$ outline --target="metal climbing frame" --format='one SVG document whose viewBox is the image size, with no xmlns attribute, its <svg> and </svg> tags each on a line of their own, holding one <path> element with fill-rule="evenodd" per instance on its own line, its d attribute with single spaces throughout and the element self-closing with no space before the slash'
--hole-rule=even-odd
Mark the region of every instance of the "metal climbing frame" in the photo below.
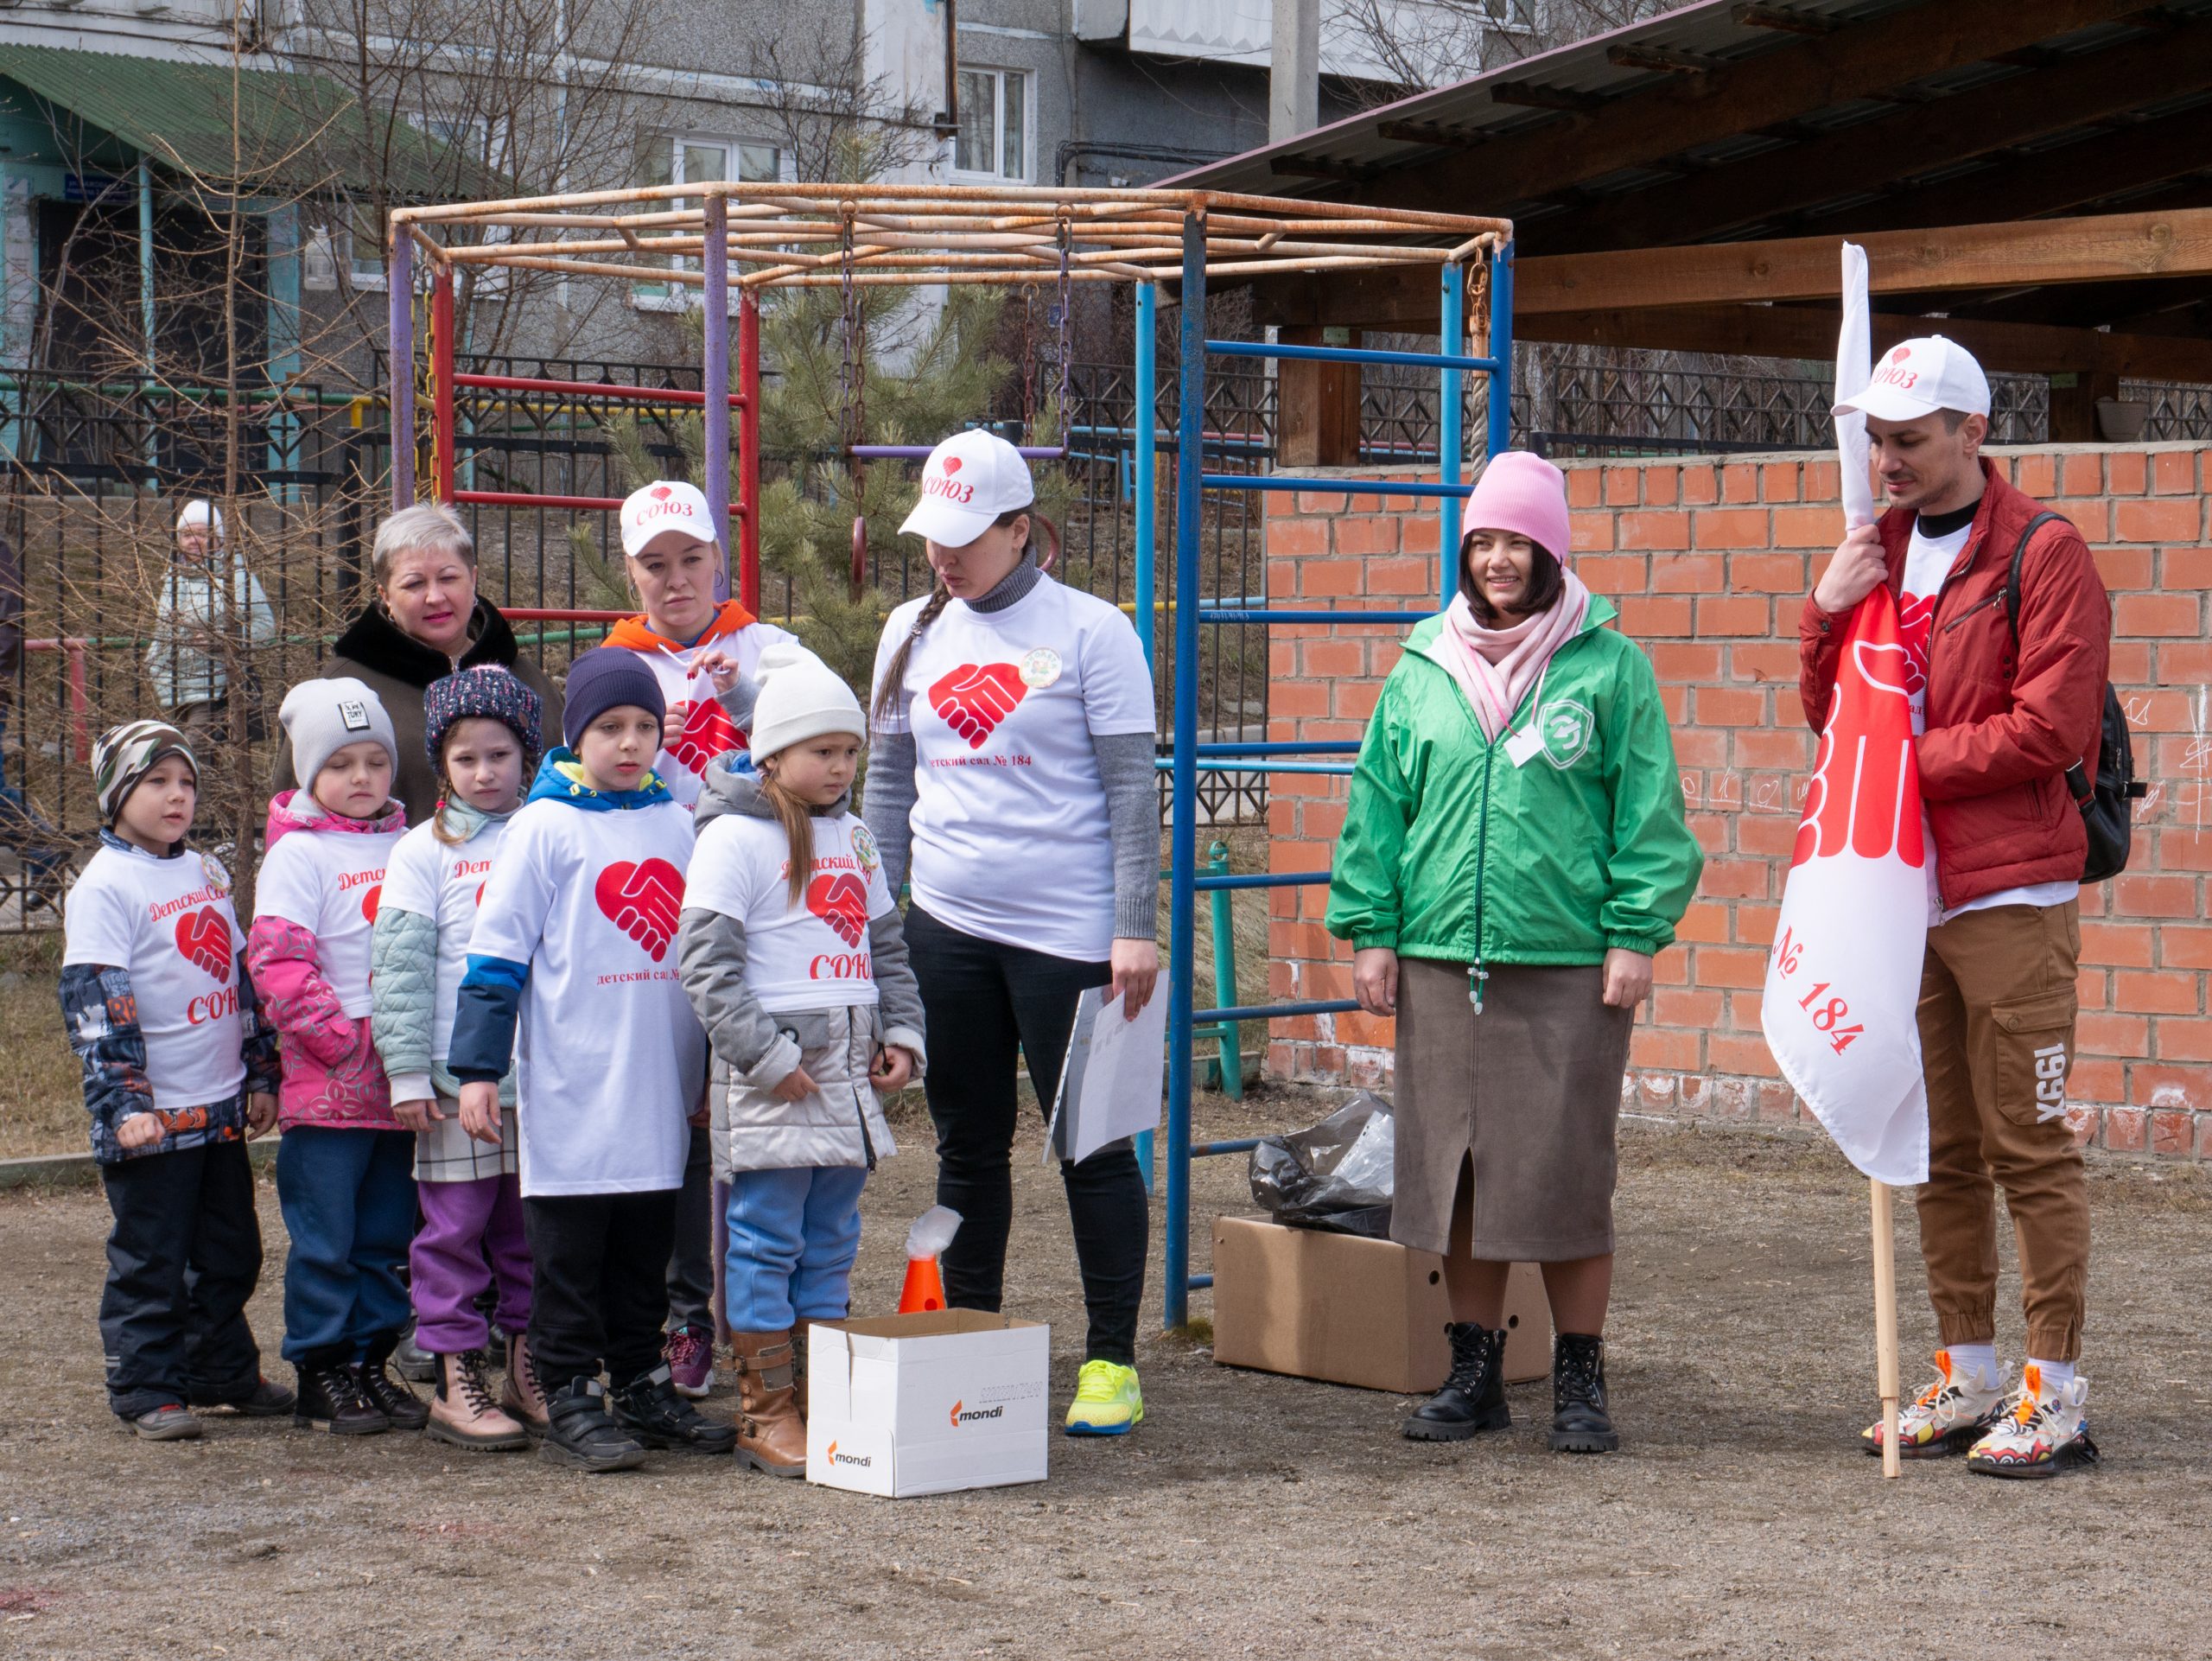
<svg viewBox="0 0 2212 1661">
<path fill-rule="evenodd" d="M 1194 1010 L 1194 903 L 1199 892 L 1325 885 L 1329 871 L 1200 875 L 1196 869 L 1196 783 L 1201 771 L 1240 770 L 1349 775 L 1351 762 L 1292 759 L 1348 755 L 1359 747 L 1351 741 L 1198 743 L 1196 729 L 1199 629 L 1207 624 L 1413 624 L 1433 614 L 1425 610 L 1210 607 L 1188 603 L 1199 592 L 1200 513 L 1204 491 L 1266 490 L 1431 498 L 1440 500 L 1439 608 L 1450 601 L 1455 584 L 1461 512 L 1471 487 L 1462 482 L 1464 375 L 1489 375 L 1485 452 L 1494 456 L 1508 444 L 1512 271 L 1510 232 L 1487 239 L 1489 315 L 1485 354 L 1465 356 L 1466 264 L 1446 261 L 1440 273 L 1440 353 L 1429 353 L 1208 340 L 1205 334 L 1205 255 L 1203 232 L 1186 227 L 1182 287 L 1174 592 L 1179 602 L 1173 612 L 1173 813 L 1170 867 L 1172 930 L 1168 1022 L 1166 1202 L 1163 1317 L 1171 1330 L 1186 1324 L 1189 1293 L 1211 1285 L 1212 1276 L 1190 1274 L 1191 1160 L 1248 1151 L 1252 1139 L 1191 1142 L 1193 1039 L 1200 1030 L 1290 1016 L 1354 1010 L 1351 1000 L 1314 1000 Z M 1202 461 L 1205 369 L 1209 355 L 1434 366 L 1440 378 L 1439 477 L 1435 481 L 1206 474 Z"/>
</svg>

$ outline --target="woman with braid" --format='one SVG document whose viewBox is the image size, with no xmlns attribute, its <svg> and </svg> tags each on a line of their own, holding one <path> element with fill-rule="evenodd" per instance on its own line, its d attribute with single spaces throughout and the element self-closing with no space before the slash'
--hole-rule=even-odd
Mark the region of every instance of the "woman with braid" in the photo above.
<svg viewBox="0 0 2212 1661">
<path fill-rule="evenodd" d="M 865 823 L 880 846 L 891 891 L 912 881 L 906 932 L 929 1031 L 954 1035 L 961 1064 L 930 1071 L 925 1081 L 940 1160 L 937 1198 L 964 1219 L 942 1263 L 951 1307 L 998 1310 L 1009 1224 L 1018 1052 L 1043 1104 L 1053 1099 L 1081 992 L 1110 984 L 1130 1015 L 1150 1000 L 1157 977 L 1158 806 L 1154 773 L 1155 716 L 1152 676 L 1130 621 L 1109 603 L 1052 581 L 1036 559 L 1037 531 L 1058 538 L 1035 508 L 1033 480 L 1020 452 L 991 433 L 969 430 L 938 444 L 924 467 L 921 499 L 900 530 L 924 538 L 935 585 L 888 618 L 875 665 Z M 1134 1353 L 1147 1241 L 1147 1189 L 1127 1139 L 1062 1167 L 1089 1315 L 1088 1349 L 1065 1427 L 1071 1435 L 1122 1435 L 1143 1418 Z"/>
</svg>

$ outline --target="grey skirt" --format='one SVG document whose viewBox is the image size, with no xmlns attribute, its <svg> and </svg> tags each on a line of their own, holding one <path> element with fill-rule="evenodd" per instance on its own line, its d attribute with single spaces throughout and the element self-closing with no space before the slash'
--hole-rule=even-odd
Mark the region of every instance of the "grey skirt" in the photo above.
<svg viewBox="0 0 2212 1661">
<path fill-rule="evenodd" d="M 1612 1200 L 1616 1181 L 1616 1130 L 1635 1011 L 1605 1005 L 1601 968 L 1502 966 L 1491 970 L 1480 1015 L 1470 1002 L 1466 965 L 1406 957 L 1400 961 L 1395 1060 L 1394 1240 L 1414 1249 L 1446 1254 L 1463 1169 L 1471 1161 L 1471 1247 L 1477 1259 L 1511 1262 L 1572 1261 L 1613 1250 Z"/>
</svg>

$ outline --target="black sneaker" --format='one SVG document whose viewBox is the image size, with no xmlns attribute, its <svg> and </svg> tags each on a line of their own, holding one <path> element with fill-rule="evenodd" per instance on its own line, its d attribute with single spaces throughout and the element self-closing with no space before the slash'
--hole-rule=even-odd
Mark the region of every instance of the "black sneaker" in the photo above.
<svg viewBox="0 0 2212 1661">
<path fill-rule="evenodd" d="M 251 1418 L 279 1417 L 293 1412 L 297 1400 L 294 1392 L 260 1376 L 251 1391 L 243 1394 L 215 1397 L 192 1403 L 194 1409 L 228 1409 L 238 1416 Z"/>
<path fill-rule="evenodd" d="M 620 1389 L 612 1398 L 615 1419 L 648 1448 L 713 1455 L 732 1454 L 738 1440 L 735 1426 L 708 1419 L 677 1391 L 670 1366 L 664 1363 Z"/>
<path fill-rule="evenodd" d="M 362 1393 L 359 1379 L 341 1352 L 325 1351 L 304 1359 L 296 1365 L 298 1386 L 293 1410 L 296 1426 L 327 1429 L 338 1435 L 376 1435 L 391 1429 L 391 1420 Z"/>
<path fill-rule="evenodd" d="M 1554 1414 L 1548 1442 L 1554 1452 L 1595 1453 L 1617 1451 L 1620 1441 L 1607 1409 L 1603 1340 L 1598 1336 L 1560 1333 L 1555 1339 L 1554 1364 Z"/>
<path fill-rule="evenodd" d="M 1507 1428 L 1511 1423 L 1502 1378 L 1502 1359 L 1506 1334 L 1503 1329 L 1491 1331 L 1473 1322 L 1447 1324 L 1452 1365 L 1445 1384 L 1401 1426 L 1407 1439 L 1434 1441 L 1467 1440 L 1482 1430 Z"/>
<path fill-rule="evenodd" d="M 638 1468 L 646 1461 L 646 1448 L 606 1413 L 604 1387 L 594 1378 L 578 1378 L 548 1397 L 549 1426 L 540 1448 L 543 1460 L 563 1467 L 596 1473 Z"/>
<path fill-rule="evenodd" d="M 388 1339 L 371 1349 L 357 1369 L 362 1395 L 375 1407 L 385 1415 L 396 1429 L 421 1431 L 429 1422 L 429 1409 L 404 1382 L 392 1377 L 387 1367 L 395 1343 Z"/>
</svg>

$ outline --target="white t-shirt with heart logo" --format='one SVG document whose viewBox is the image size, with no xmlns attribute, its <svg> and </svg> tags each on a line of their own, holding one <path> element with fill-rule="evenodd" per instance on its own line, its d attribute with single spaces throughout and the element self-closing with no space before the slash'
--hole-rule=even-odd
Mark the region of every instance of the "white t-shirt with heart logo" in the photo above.
<svg viewBox="0 0 2212 1661">
<path fill-rule="evenodd" d="M 813 863 L 804 901 L 795 906 L 788 900 L 789 842 L 779 822 L 732 811 L 716 817 L 700 830 L 684 895 L 684 906 L 717 912 L 743 924 L 746 939 L 746 984 L 771 1014 L 876 1003 L 868 924 L 895 909 L 873 837 L 860 820 L 849 813 L 812 820 Z"/>
<path fill-rule="evenodd" d="M 509 821 L 470 934 L 469 955 L 529 965 L 520 999 L 516 1049 L 521 1188 L 525 1196 L 643 1192 L 680 1187 L 689 1142 L 688 1115 L 701 1104 L 706 1069 L 705 1036 L 678 977 L 677 932 L 694 837 L 690 813 L 671 801 L 631 810 L 596 811 L 549 799 L 530 801 Z"/>
<path fill-rule="evenodd" d="M 496 853 L 508 828 L 505 821 L 487 821 L 467 843 L 450 846 L 436 838 L 433 819 L 408 830 L 391 856 L 383 886 L 379 907 L 393 907 L 431 919 L 437 931 L 430 1058 L 439 1066 L 447 1063 L 459 991 L 475 919 Z"/>
<path fill-rule="evenodd" d="M 371 1015 L 370 978 L 373 923 L 389 860 L 405 833 L 400 830 L 365 832 L 300 828 L 283 833 L 265 856 L 256 881 L 256 919 L 277 917 L 306 929 L 316 939 L 316 965 L 350 1020 Z"/>
<path fill-rule="evenodd" d="M 915 901 L 949 926 L 985 939 L 1087 963 L 1107 959 L 1114 934 L 1113 856 L 1107 805 L 1091 739 L 1156 730 L 1152 678 L 1133 626 L 1112 604 L 1044 577 L 1011 607 L 987 614 L 953 601 L 915 643 L 884 730 L 912 732 L 918 753 L 910 883 Z M 877 688 L 925 601 L 918 598 L 893 610 L 880 645 L 873 683 Z"/>
<path fill-rule="evenodd" d="M 709 651 L 721 651 L 737 661 L 742 675 L 753 676 L 760 654 L 768 646 L 796 638 L 772 623 L 756 622 L 681 651 L 636 650 L 633 653 L 655 672 L 668 707 L 683 701 L 690 704 L 684 727 L 674 747 L 663 748 L 656 756 L 655 769 L 672 795 L 687 811 L 695 809 L 707 766 L 725 750 L 743 747 L 745 740 L 715 697 L 711 681 L 706 675 L 692 676 L 690 664 Z"/>
<path fill-rule="evenodd" d="M 67 894 L 65 965 L 106 965 L 128 971 L 146 1048 L 154 1106 L 167 1112 L 219 1103 L 235 1095 L 244 1085 L 243 1029 L 238 1009 L 238 970 L 245 949 L 230 895 L 229 878 L 219 862 L 192 851 L 168 858 L 103 844 Z"/>
</svg>

